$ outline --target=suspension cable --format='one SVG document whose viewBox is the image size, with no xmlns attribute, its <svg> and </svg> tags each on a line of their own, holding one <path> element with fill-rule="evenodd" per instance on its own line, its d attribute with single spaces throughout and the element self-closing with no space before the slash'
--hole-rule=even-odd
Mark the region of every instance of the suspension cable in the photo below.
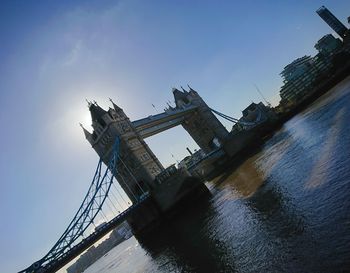
<svg viewBox="0 0 350 273">
<path fill-rule="evenodd" d="M 226 119 L 227 120 L 231 121 L 232 122 L 239 122 L 239 120 L 233 117 L 231 117 L 222 113 L 211 108 L 210 109 L 211 111 L 220 116 Z"/>
<path fill-rule="evenodd" d="M 240 121 L 240 120 L 233 117 L 231 117 L 220 112 L 211 108 L 209 109 L 214 113 L 227 120 L 231 122 L 240 124 L 244 126 L 251 126 L 255 125 L 260 121 L 261 113 L 260 109 L 258 107 L 259 113 L 259 115 L 256 121 L 254 122 L 250 122 Z"/>
<path fill-rule="evenodd" d="M 123 158 L 119 157 L 120 160 L 125 167 L 126 169 L 134 180 L 139 188 L 141 189 L 142 193 L 145 193 L 144 189 L 140 186 L 136 178 L 132 173 L 128 167 L 122 159 Z"/>
<path fill-rule="evenodd" d="M 111 203 L 114 208 L 116 215 L 118 212 L 118 210 L 109 197 L 108 196 L 108 201 Z M 112 212 L 113 212 L 113 209 L 109 203 L 107 201 L 107 206 L 109 207 Z"/>
<path fill-rule="evenodd" d="M 120 175 L 120 176 L 123 181 L 123 182 L 131 193 L 135 199 L 135 200 L 139 200 L 138 199 L 130 188 L 129 186 L 125 181 L 122 175 Z M 123 197 L 120 193 L 118 189 L 117 191 L 124 201 L 127 203 Z"/>
<path fill-rule="evenodd" d="M 121 174 L 120 176 L 123 181 L 123 182 L 131 193 L 132 193 L 136 200 L 137 200 L 136 196 L 134 194 L 131 190 L 127 183 L 124 180 L 123 176 Z M 112 185 L 116 190 L 126 204 L 127 204 L 127 202 L 119 191 L 119 190 L 113 182 L 113 179 L 112 181 Z M 112 194 L 117 201 L 118 203 L 118 198 L 114 195 L 113 191 L 111 191 Z"/>
<path fill-rule="evenodd" d="M 102 210 L 101 211 L 101 212 L 106 221 L 107 222 L 108 222 L 108 218 Z"/>
<path fill-rule="evenodd" d="M 114 193 L 113 191 L 111 194 L 119 205 L 121 208 L 122 206 L 119 201 L 119 199 Z M 117 191 L 119 190 L 114 186 Z M 126 202 L 124 199 L 123 201 L 126 203 Z"/>
</svg>

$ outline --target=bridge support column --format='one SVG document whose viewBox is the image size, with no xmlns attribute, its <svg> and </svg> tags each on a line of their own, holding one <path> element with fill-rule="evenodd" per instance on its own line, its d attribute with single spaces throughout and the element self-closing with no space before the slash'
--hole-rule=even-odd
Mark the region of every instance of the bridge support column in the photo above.
<svg viewBox="0 0 350 273">
<path fill-rule="evenodd" d="M 132 228 L 133 234 L 138 234 L 142 232 L 147 232 L 147 230 L 151 229 L 155 226 L 156 226 L 159 221 L 160 215 L 161 217 L 161 212 L 158 205 L 152 197 L 142 203 L 139 207 L 137 207 L 127 219 L 128 224 Z"/>
<path fill-rule="evenodd" d="M 192 203 L 197 201 L 198 198 L 204 194 L 209 194 L 209 190 L 199 178 L 189 176 L 185 170 L 178 170 L 174 173 L 173 173 L 163 181 L 151 192 L 151 196 L 148 200 L 144 202 L 136 209 L 133 212 L 127 220 L 132 229 L 134 234 L 139 235 L 144 234 L 151 230 L 160 224 L 164 219 L 168 219 L 182 210 Z"/>
</svg>

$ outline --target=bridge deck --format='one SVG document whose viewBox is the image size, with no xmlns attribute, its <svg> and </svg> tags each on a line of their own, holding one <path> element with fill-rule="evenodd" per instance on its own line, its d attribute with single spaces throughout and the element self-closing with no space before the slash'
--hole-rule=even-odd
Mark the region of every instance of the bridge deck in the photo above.
<svg viewBox="0 0 350 273">
<path fill-rule="evenodd" d="M 139 202 L 131 206 L 107 223 L 84 239 L 76 245 L 62 255 L 56 260 L 49 263 L 34 272 L 42 273 L 55 272 L 62 267 L 79 255 L 81 253 L 92 245 L 128 218 L 134 210 L 138 207 L 144 202 L 149 199 L 150 195 L 148 194 L 139 200 Z"/>
</svg>

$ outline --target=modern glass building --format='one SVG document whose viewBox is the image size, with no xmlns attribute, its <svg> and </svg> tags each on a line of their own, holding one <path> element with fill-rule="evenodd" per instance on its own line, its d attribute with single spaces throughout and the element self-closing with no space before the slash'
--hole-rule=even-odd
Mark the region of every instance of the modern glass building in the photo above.
<svg viewBox="0 0 350 273">
<path fill-rule="evenodd" d="M 320 53 L 324 55 L 328 55 L 332 54 L 343 45 L 340 39 L 339 38 L 335 38 L 332 34 L 328 34 L 319 39 L 315 46 L 314 46 L 319 52 Z"/>
<path fill-rule="evenodd" d="M 340 22 L 325 6 L 322 6 L 316 11 L 321 18 L 341 37 L 343 38 L 345 37 L 348 30 L 345 26 L 345 25 Z"/>
<path fill-rule="evenodd" d="M 309 56 L 305 56 L 297 59 L 285 67 L 283 71 L 279 74 L 283 77 L 283 85 L 280 90 L 280 96 L 282 100 L 291 102 L 301 100 L 302 97 L 309 95 L 317 79 L 317 77 L 325 73 L 330 69 L 331 65 L 331 60 L 330 55 L 323 55 L 320 53 L 313 57 Z"/>
</svg>

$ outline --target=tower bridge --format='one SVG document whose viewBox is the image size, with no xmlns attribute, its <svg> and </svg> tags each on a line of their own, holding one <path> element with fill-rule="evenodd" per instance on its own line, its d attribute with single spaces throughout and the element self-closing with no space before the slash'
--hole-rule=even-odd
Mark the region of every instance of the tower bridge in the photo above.
<svg viewBox="0 0 350 273">
<path fill-rule="evenodd" d="M 138 191 L 137 183 L 148 189 L 156 188 L 155 177 L 165 169 L 146 143 L 144 139 L 171 128 L 180 124 L 187 131 L 198 145 L 204 152 L 209 153 L 218 148 L 218 143 L 223 143 L 228 136 L 228 132 L 212 112 L 210 108 L 199 95 L 196 91 L 191 88 L 187 92 L 184 88 L 182 92 L 174 87 L 173 92 L 176 107 L 170 106 L 162 113 L 134 121 L 131 121 L 124 111 L 112 101 L 113 108 L 109 108 L 107 111 L 103 109 L 96 103 L 89 103 L 89 109 L 91 113 L 93 132 L 91 133 L 84 129 L 85 136 L 99 156 L 107 163 L 110 153 L 112 143 L 116 136 L 119 136 L 121 140 L 120 154 L 121 160 L 118 164 L 118 168 L 117 179 L 120 183 L 130 200 L 135 201 L 138 197 L 133 193 Z"/>
<path fill-rule="evenodd" d="M 78 211 L 65 231 L 49 252 L 42 258 L 26 269 L 20 272 L 33 273 L 54 272 L 70 261 L 123 221 L 127 220 L 134 234 L 141 233 L 155 223 L 159 218 L 175 208 L 186 199 L 192 199 L 195 195 L 208 190 L 203 183 L 189 174 L 187 170 L 172 168 L 165 169 L 161 163 L 146 143 L 144 139 L 176 126 L 181 125 L 190 135 L 202 150 L 207 154 L 217 151 L 221 144 L 227 142 L 229 133 L 216 117 L 213 112 L 196 91 L 189 87 L 189 91 L 173 89 L 175 107 L 170 106 L 162 113 L 137 120 L 131 121 L 122 109 L 111 100 L 112 107 L 107 110 L 103 109 L 96 103 L 89 102 L 89 110 L 91 114 L 93 132 L 83 129 L 86 138 L 100 158 L 96 171 L 88 191 Z M 97 229 L 95 224 L 99 217 L 104 217 L 106 224 Z M 215 111 L 216 113 L 237 123 L 239 121 Z M 107 166 L 106 171 L 102 172 L 102 162 Z M 110 210 L 106 212 L 107 205 Z"/>
</svg>

